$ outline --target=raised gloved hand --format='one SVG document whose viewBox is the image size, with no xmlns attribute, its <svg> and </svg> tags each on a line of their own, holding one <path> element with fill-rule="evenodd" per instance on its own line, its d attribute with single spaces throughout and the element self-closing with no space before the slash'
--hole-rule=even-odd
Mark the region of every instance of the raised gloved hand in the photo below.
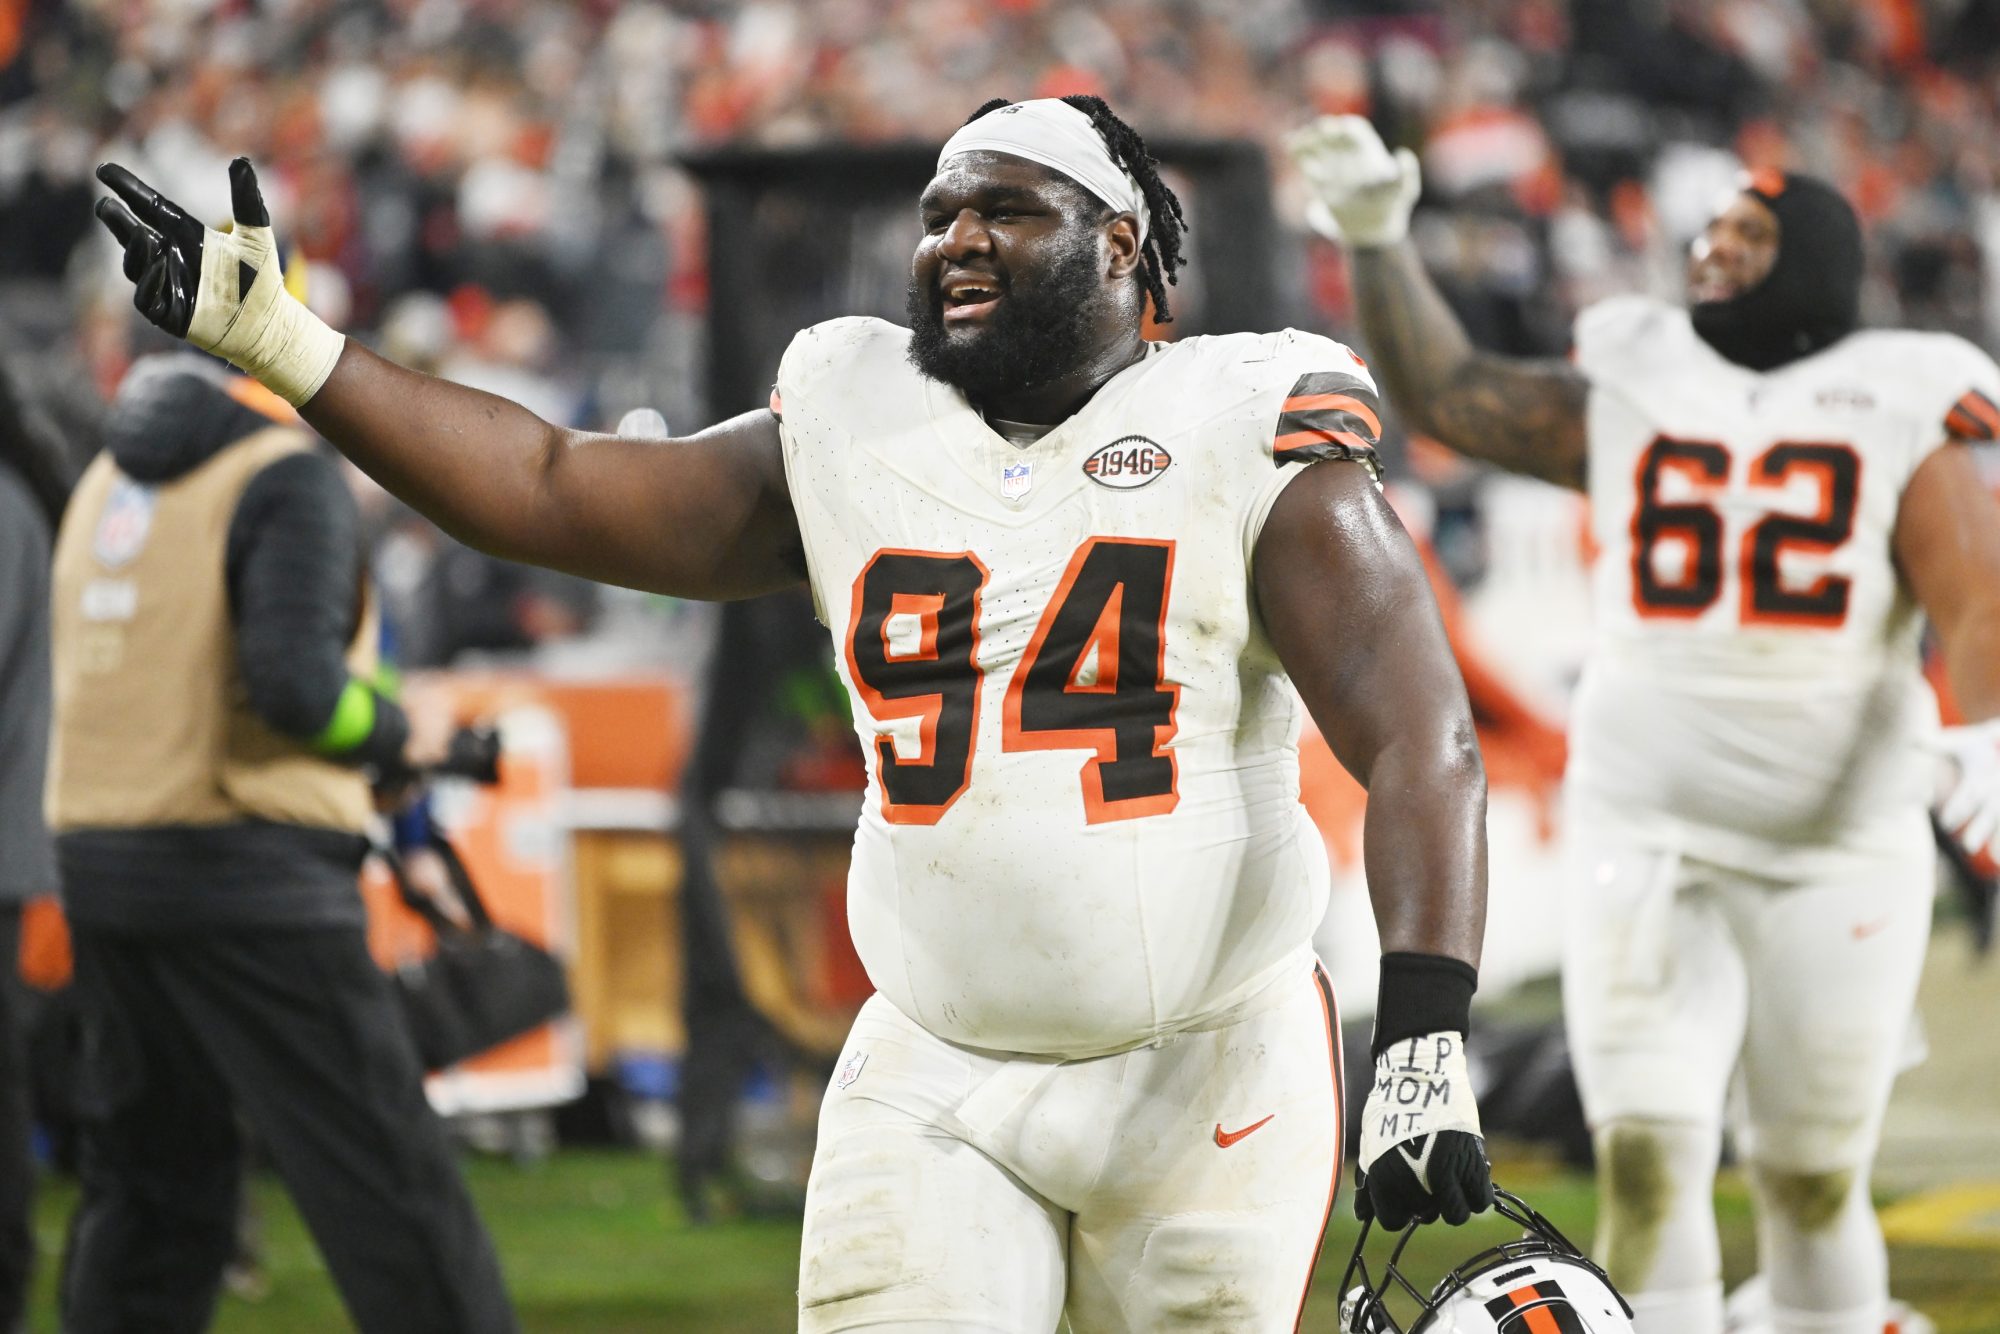
<svg viewBox="0 0 2000 1334">
<path fill-rule="evenodd" d="M 1461 1032 L 1435 1032 L 1393 1043 L 1379 1054 L 1363 1117 L 1355 1212 L 1359 1219 L 1376 1218 L 1386 1228 L 1399 1231 L 1412 1221 L 1460 1224 L 1492 1204 L 1491 1175 L 1465 1058 Z"/>
<path fill-rule="evenodd" d="M 1355 248 L 1371 248 L 1392 244 L 1406 238 L 1411 213 L 1422 189 L 1417 156 L 1405 147 L 1391 154 L 1372 125 L 1363 116 L 1324 116 L 1290 134 L 1286 147 L 1306 178 L 1313 195 L 1307 214 L 1309 224 L 1320 234 Z"/>
<path fill-rule="evenodd" d="M 312 397 L 332 372 L 346 341 L 286 290 L 268 214 L 249 159 L 238 157 L 229 166 L 234 224 L 228 232 L 205 227 L 121 166 L 106 162 L 96 174 L 119 198 L 99 200 L 94 210 L 124 251 L 124 274 L 135 283 L 134 306 L 154 325 L 232 363 L 297 407 Z"/>
<path fill-rule="evenodd" d="M 1949 792 L 1938 810 L 1939 823 L 1955 834 L 1964 850 L 1973 854 L 1991 851 L 2000 832 L 2000 719 L 1941 729 L 1934 748 L 1952 762 L 1955 771 Z"/>
</svg>

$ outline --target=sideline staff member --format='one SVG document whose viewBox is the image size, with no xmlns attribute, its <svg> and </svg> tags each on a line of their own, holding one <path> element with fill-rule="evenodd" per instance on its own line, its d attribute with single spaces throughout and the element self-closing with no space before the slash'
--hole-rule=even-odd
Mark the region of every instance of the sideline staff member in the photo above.
<svg viewBox="0 0 2000 1334">
<path fill-rule="evenodd" d="M 18 962 L 24 904 L 57 889 L 55 857 L 43 816 L 43 792 L 50 713 L 48 587 L 51 534 L 68 488 L 59 448 L 29 422 L 34 414 L 16 392 L 11 372 L 0 368 L 0 1332 L 20 1330 L 34 1256 L 31 1208 L 32 1174 L 28 1069 Z"/>
<path fill-rule="evenodd" d="M 106 420 L 106 448 L 83 475 L 59 534 L 53 576 L 55 717 L 49 792 L 85 1021 L 82 1199 L 72 1224 L 63 1283 L 64 1326 L 73 1334 L 198 1331 L 207 1325 L 234 1240 L 240 1179 L 237 1108 L 268 1147 L 361 1330 L 481 1334 L 515 1329 L 496 1258 L 422 1090 L 422 1070 L 387 981 L 368 956 L 356 878 L 372 803 L 357 763 L 424 762 L 443 753 L 443 738 L 414 738 L 404 713 L 370 687 L 377 629 L 364 581 L 356 511 L 332 460 L 273 395 L 202 358 L 179 354 L 145 359 L 131 371 Z"/>
</svg>

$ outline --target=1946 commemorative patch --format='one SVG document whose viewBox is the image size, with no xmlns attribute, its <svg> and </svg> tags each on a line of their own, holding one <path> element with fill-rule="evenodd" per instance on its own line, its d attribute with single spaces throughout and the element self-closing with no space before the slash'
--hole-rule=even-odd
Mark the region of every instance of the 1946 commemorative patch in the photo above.
<svg viewBox="0 0 2000 1334">
<path fill-rule="evenodd" d="M 1172 463 L 1171 456 L 1163 447 L 1142 435 L 1129 435 L 1101 447 L 1086 458 L 1082 466 L 1086 475 L 1101 485 L 1115 489 L 1138 489 L 1157 479 Z"/>
</svg>

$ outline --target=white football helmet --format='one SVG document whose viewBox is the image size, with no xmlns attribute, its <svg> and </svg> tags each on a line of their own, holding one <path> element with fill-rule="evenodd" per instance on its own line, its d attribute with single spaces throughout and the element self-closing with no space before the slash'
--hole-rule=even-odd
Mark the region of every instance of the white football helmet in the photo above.
<svg viewBox="0 0 2000 1334">
<path fill-rule="evenodd" d="M 1524 1227 L 1523 1238 L 1487 1249 L 1451 1271 L 1426 1294 L 1402 1274 L 1398 1263 L 1418 1224 L 1413 1224 L 1401 1234 L 1377 1283 L 1370 1274 L 1363 1254 L 1373 1222 L 1365 1222 L 1341 1285 L 1340 1334 L 1632 1334 L 1632 1311 L 1603 1272 L 1552 1224 L 1519 1197 L 1495 1187 L 1494 1211 Z M 1406 1330 L 1390 1315 L 1389 1298 L 1398 1290 L 1417 1304 L 1421 1312 Z"/>
</svg>

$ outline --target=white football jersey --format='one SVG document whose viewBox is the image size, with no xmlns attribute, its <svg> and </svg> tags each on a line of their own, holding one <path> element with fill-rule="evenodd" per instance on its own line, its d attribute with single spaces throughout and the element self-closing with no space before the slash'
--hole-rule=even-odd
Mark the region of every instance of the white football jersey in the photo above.
<svg viewBox="0 0 2000 1334">
<path fill-rule="evenodd" d="M 1920 614 L 1893 565 L 1892 538 L 1905 485 L 1927 455 L 1949 439 L 1991 439 L 2000 425 L 2000 369 L 1967 342 L 1947 335 L 1869 330 L 1765 374 L 1728 362 L 1698 337 L 1685 310 L 1642 298 L 1615 298 L 1588 309 L 1576 324 L 1576 360 L 1590 382 L 1587 466 L 1597 560 L 1593 571 L 1596 637 L 1575 704 L 1570 781 L 1602 812 L 1695 855 L 1756 870 L 1782 858 L 1880 844 L 1890 826 L 1920 817 L 1931 788 L 1920 740 L 1935 723 L 1935 703 L 1919 669 Z"/>
<path fill-rule="evenodd" d="M 907 362 L 908 331 L 877 320 L 851 317 L 805 329 L 784 354 L 773 402 L 816 603 L 850 694 L 871 782 L 849 872 L 849 929 L 873 984 L 901 1010 L 941 1038 L 991 1050 L 1080 1056 L 1120 1050 L 1224 1015 L 1305 954 L 1325 901 L 1325 859 L 1297 801 L 1298 702 L 1250 609 L 1250 557 L 1264 520 L 1297 463 L 1369 453 L 1379 429 L 1372 380 L 1341 345 L 1301 332 L 1197 338 L 1153 347 L 1053 432 L 1025 448 L 1008 443 L 952 388 L 922 376 Z"/>
</svg>

